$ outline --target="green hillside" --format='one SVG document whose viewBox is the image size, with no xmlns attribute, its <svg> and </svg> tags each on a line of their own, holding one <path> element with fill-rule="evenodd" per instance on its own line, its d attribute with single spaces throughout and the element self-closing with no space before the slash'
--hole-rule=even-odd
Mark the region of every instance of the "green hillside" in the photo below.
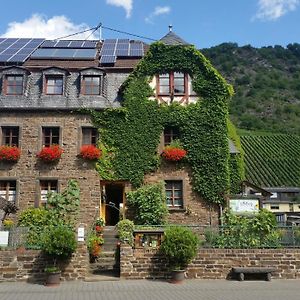
<svg viewBox="0 0 300 300">
<path fill-rule="evenodd" d="M 262 135 L 247 135 L 241 136 L 242 147 L 245 152 L 245 165 L 246 179 L 255 184 L 262 187 L 291 187 L 300 186 L 300 137 L 295 135 L 275 134 L 272 135 L 264 134 Z"/>
<path fill-rule="evenodd" d="M 218 46 L 201 50 L 204 55 L 210 59 L 212 63 L 221 73 L 234 87 L 235 91 L 235 95 L 231 101 L 230 106 L 231 119 L 237 127 L 252 130 L 267 131 L 281 133 L 300 134 L 300 44 L 289 44 L 286 48 L 279 46 L 272 47 L 254 48 L 249 45 L 241 47 L 234 43 L 225 43 Z"/>
</svg>

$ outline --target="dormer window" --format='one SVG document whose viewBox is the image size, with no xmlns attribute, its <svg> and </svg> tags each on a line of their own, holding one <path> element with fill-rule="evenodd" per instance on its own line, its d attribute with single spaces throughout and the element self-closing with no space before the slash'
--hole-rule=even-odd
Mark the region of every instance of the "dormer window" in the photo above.
<svg viewBox="0 0 300 300">
<path fill-rule="evenodd" d="M 63 93 L 63 76 L 59 75 L 47 75 L 45 79 L 45 85 L 46 83 L 45 89 L 45 93 L 48 95 L 62 95 Z"/>
<path fill-rule="evenodd" d="M 100 95 L 101 93 L 101 77 L 99 76 L 83 76 L 82 83 L 82 93 L 85 95 Z"/>
<path fill-rule="evenodd" d="M 5 85 L 5 94 L 8 95 L 22 95 L 23 93 L 23 75 L 8 75 L 6 76 Z"/>
<path fill-rule="evenodd" d="M 179 72 L 172 72 L 168 73 L 162 74 L 157 75 L 157 94 L 162 96 L 167 95 L 165 96 L 172 95 L 185 95 L 187 91 L 187 82 L 188 78 L 186 74 Z"/>
</svg>

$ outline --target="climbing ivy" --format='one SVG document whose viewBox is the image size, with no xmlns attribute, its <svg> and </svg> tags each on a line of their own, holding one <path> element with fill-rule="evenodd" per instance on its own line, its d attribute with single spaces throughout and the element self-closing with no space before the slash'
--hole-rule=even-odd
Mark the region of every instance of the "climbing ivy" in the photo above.
<svg viewBox="0 0 300 300">
<path fill-rule="evenodd" d="M 191 166 L 193 177 L 193 187 L 201 196 L 213 203 L 223 203 L 225 195 L 229 193 L 230 183 L 228 138 L 227 126 L 228 110 L 228 98 L 234 93 L 232 88 L 211 65 L 209 61 L 193 46 L 170 46 L 158 42 L 152 44 L 148 52 L 125 82 L 121 88 L 122 100 L 122 107 L 117 109 L 108 109 L 102 112 L 91 111 L 93 121 L 101 130 L 101 145 L 103 156 L 97 165 L 97 169 L 102 179 L 122 179 L 129 180 L 136 188 L 142 184 L 145 174 L 158 168 L 160 160 L 157 150 L 161 133 L 165 126 L 178 126 L 180 130 L 182 146 L 187 150 L 187 163 Z M 170 72 L 177 71 L 187 73 L 191 76 L 193 89 L 199 97 L 197 103 L 184 106 L 175 103 L 170 105 L 160 105 L 155 101 L 149 100 L 149 96 L 154 96 L 154 92 L 150 87 L 149 83 L 155 74 Z"/>
</svg>

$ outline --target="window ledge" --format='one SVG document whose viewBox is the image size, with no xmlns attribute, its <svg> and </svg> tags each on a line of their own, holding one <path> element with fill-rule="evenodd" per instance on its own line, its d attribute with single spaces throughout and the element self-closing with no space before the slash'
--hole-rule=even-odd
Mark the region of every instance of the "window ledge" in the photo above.
<svg viewBox="0 0 300 300">
<path fill-rule="evenodd" d="M 170 213 L 175 212 L 186 212 L 186 209 L 184 208 L 168 208 L 168 210 Z"/>
</svg>

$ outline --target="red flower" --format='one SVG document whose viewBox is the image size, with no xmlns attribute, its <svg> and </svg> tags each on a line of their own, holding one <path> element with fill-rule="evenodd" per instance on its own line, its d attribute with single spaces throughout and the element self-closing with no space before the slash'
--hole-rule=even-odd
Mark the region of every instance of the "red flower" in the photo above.
<svg viewBox="0 0 300 300">
<path fill-rule="evenodd" d="M 95 229 L 97 232 L 103 231 L 102 230 L 103 228 L 101 226 L 97 225 L 96 224 Z"/>
<path fill-rule="evenodd" d="M 16 161 L 20 158 L 21 152 L 19 148 L 15 146 L 0 146 L 0 161 L 11 161 L 15 162 Z"/>
<path fill-rule="evenodd" d="M 187 151 L 183 149 L 177 148 L 170 146 L 166 146 L 162 153 L 162 157 L 166 159 L 166 160 L 173 161 L 179 161 L 185 157 L 187 153 Z"/>
<path fill-rule="evenodd" d="M 41 151 L 37 154 L 37 157 L 47 162 L 50 162 L 55 161 L 61 158 L 62 153 L 64 152 L 62 148 L 58 145 L 52 145 L 48 147 L 43 147 Z"/>
<path fill-rule="evenodd" d="M 80 151 L 80 155 L 83 159 L 94 160 L 99 159 L 101 156 L 101 150 L 97 148 L 93 145 L 85 145 L 81 147 Z"/>
</svg>

